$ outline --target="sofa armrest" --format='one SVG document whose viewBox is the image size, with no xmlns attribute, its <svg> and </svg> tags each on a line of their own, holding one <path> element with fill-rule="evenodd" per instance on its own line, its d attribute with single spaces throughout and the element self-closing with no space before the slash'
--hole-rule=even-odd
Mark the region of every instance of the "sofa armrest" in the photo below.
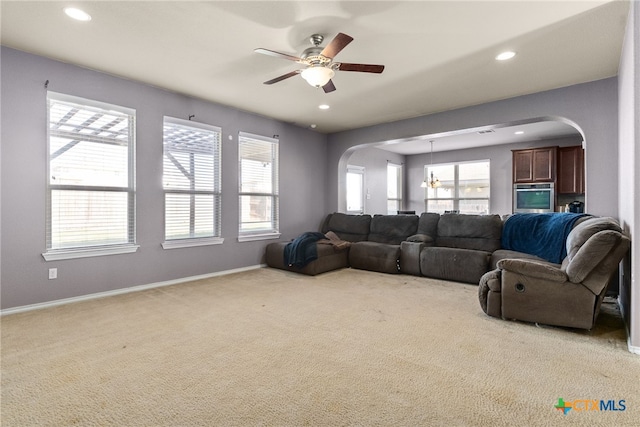
<svg viewBox="0 0 640 427">
<path fill-rule="evenodd" d="M 568 281 L 567 275 L 560 269 L 560 265 L 546 262 L 522 259 L 503 259 L 497 262 L 497 267 L 502 270 L 506 270 L 515 273 L 530 277 L 547 280 L 560 283 Z"/>
<path fill-rule="evenodd" d="M 426 234 L 414 234 L 416 235 L 409 236 L 406 240 L 407 242 L 422 243 L 426 246 L 433 246 L 434 244 L 434 239 L 430 236 Z"/>
<path fill-rule="evenodd" d="M 426 243 L 419 242 L 403 241 L 400 246 L 401 249 L 400 254 L 400 271 L 405 274 L 410 274 L 418 276 L 421 276 L 420 267 L 420 254 Z"/>
</svg>

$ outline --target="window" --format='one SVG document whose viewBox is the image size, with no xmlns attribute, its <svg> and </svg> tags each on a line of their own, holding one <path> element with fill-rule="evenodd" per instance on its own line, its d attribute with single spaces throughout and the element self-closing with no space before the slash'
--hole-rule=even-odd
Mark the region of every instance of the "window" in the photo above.
<svg viewBox="0 0 640 427">
<path fill-rule="evenodd" d="M 164 151 L 163 162 L 163 181 L 165 209 L 165 241 L 162 246 L 166 249 L 180 247 L 222 243 L 220 236 L 221 220 L 221 180 L 220 176 L 221 134 L 220 128 L 165 116 L 163 128 Z"/>
<path fill-rule="evenodd" d="M 402 208 L 402 197 L 403 189 L 402 180 L 403 176 L 402 169 L 402 165 L 392 164 L 394 163 L 387 163 L 387 208 L 388 214 L 397 214 Z"/>
<path fill-rule="evenodd" d="M 347 167 L 346 182 L 347 214 L 362 214 L 364 211 L 364 176 L 365 168 L 360 166 L 348 165 Z"/>
<path fill-rule="evenodd" d="M 279 214 L 278 149 L 279 145 L 278 140 L 241 132 L 239 138 L 239 241 L 255 240 L 279 237 Z"/>
<path fill-rule="evenodd" d="M 425 178 L 428 183 L 433 172 L 434 178 L 439 179 L 440 185 L 433 188 L 427 186 L 425 204 L 426 211 L 442 213 L 446 211 L 458 211 L 465 214 L 489 214 L 490 186 L 490 161 L 483 161 L 425 166 Z"/>
<path fill-rule="evenodd" d="M 48 91 L 48 176 L 46 212 L 46 253 L 42 256 L 48 261 L 62 259 L 130 252 L 136 251 L 135 240 L 135 110 L 55 93 Z"/>
</svg>

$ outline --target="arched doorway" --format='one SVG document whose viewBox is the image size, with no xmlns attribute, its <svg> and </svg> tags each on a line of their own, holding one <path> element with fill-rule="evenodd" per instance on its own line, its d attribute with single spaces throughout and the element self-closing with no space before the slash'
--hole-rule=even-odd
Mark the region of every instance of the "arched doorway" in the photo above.
<svg viewBox="0 0 640 427">
<path fill-rule="evenodd" d="M 451 162 L 461 162 L 482 159 L 492 159 L 491 185 L 492 189 L 491 213 L 508 214 L 511 209 L 512 186 L 510 164 L 511 149 L 549 145 L 566 146 L 586 145 L 584 133 L 576 123 L 564 117 L 552 116 L 544 116 L 529 119 L 507 122 L 457 130 L 361 144 L 348 148 L 340 157 L 338 169 L 338 204 L 340 212 L 346 212 L 346 173 L 347 165 L 353 165 L 352 158 L 359 157 L 362 167 L 366 167 L 369 176 L 374 176 L 376 167 L 383 168 L 384 155 L 361 155 L 368 150 L 381 150 L 388 153 L 387 162 L 391 156 L 395 156 L 394 162 L 401 161 L 405 164 L 406 200 L 405 209 L 424 211 L 424 189 L 419 188 L 419 184 L 424 180 L 424 166 L 436 159 L 436 163 Z M 373 191 L 386 191 L 378 186 L 372 185 Z M 561 200 L 563 206 L 569 199 L 564 196 Z M 365 213 L 385 213 L 380 211 L 369 211 Z M 580 197 L 586 204 L 586 194 Z M 405 160 L 399 160 L 398 155 L 404 156 Z M 378 159 L 378 165 L 374 165 L 374 159 Z M 367 158 L 371 159 L 369 164 L 365 164 Z"/>
</svg>

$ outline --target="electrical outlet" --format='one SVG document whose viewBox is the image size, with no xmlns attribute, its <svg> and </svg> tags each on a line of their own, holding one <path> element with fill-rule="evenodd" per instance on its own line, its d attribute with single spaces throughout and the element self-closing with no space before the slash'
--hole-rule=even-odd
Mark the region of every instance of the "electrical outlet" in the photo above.
<svg viewBox="0 0 640 427">
<path fill-rule="evenodd" d="M 51 280 L 52 279 L 57 279 L 57 268 L 49 268 L 48 274 L 48 278 Z"/>
</svg>

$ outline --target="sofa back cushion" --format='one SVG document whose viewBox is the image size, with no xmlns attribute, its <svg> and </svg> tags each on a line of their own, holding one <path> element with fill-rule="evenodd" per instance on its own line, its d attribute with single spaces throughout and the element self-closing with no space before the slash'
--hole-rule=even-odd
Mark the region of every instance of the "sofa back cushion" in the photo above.
<svg viewBox="0 0 640 427">
<path fill-rule="evenodd" d="M 425 212 L 420 215 L 418 225 L 418 229 L 417 234 L 422 234 L 427 235 L 431 237 L 435 240 L 437 233 L 438 223 L 440 218 L 440 214 L 436 213 L 431 213 Z"/>
<path fill-rule="evenodd" d="M 457 214 L 443 214 L 438 221 L 436 246 L 480 250 L 492 252 L 501 248 L 502 221 L 499 215 L 479 215 Z"/>
<path fill-rule="evenodd" d="M 617 268 L 620 261 L 628 249 L 629 243 L 628 239 L 622 234 L 622 230 L 618 223 L 615 219 L 606 217 L 591 217 L 573 227 L 567 238 L 566 243 L 567 256 L 562 263 L 562 267 L 571 282 L 577 283 L 581 282 L 596 295 L 600 294 Z"/>
<path fill-rule="evenodd" d="M 323 226 L 321 231 L 326 234 L 328 231 L 332 231 L 340 237 L 340 239 L 352 242 L 366 241 L 368 238 L 371 220 L 371 215 L 349 215 L 341 213 L 334 213 L 329 215 Z"/>
<path fill-rule="evenodd" d="M 414 215 L 376 215 L 371 219 L 370 230 L 368 240 L 372 242 L 383 243 L 397 245 L 404 241 L 410 236 L 415 235 L 418 227 L 418 216 Z"/>
<path fill-rule="evenodd" d="M 607 217 L 591 217 L 574 226 L 570 233 L 568 235 L 566 241 L 566 246 L 567 256 L 566 261 L 570 262 L 580 249 L 592 236 L 601 231 L 612 230 L 622 234 L 622 230 L 615 219 Z"/>
</svg>

